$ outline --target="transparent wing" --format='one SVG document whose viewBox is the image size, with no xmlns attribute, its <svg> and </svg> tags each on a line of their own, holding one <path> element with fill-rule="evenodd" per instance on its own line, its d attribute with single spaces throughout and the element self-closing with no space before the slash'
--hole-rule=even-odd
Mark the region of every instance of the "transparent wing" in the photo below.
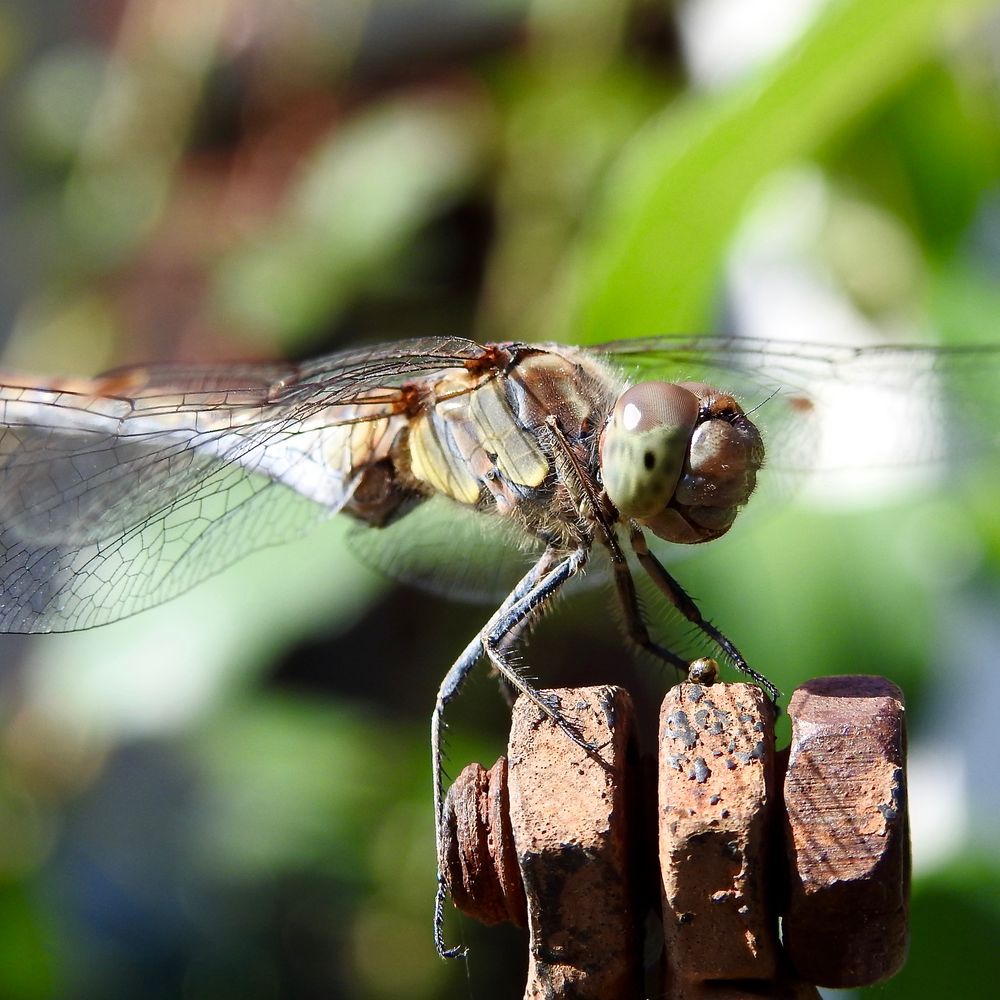
<svg viewBox="0 0 1000 1000">
<path fill-rule="evenodd" d="M 444 497 L 431 497 L 401 519 L 377 531 L 359 523 L 347 533 L 348 547 L 357 558 L 379 572 L 429 593 L 467 603 L 499 603 L 541 555 L 543 544 L 512 519 L 484 515 Z"/>
<path fill-rule="evenodd" d="M 0 384 L 0 630 L 10 632 L 64 631 L 111 622 L 177 595 L 252 550 L 294 537 L 342 507 L 353 484 L 331 473 L 323 447 L 327 430 L 338 422 L 329 408 L 380 389 L 390 402 L 394 386 L 425 373 L 463 365 L 482 356 L 482 347 L 458 338 L 433 338 L 340 353 L 301 366 L 155 367 L 124 369 L 93 380 L 61 380 L 42 385 Z"/>
<path fill-rule="evenodd" d="M 627 341 L 593 347 L 636 378 L 705 381 L 730 392 L 750 410 L 764 437 L 768 469 L 830 472 L 943 461 L 952 457 L 975 457 L 995 451 L 1000 439 L 1000 346 L 986 345 L 935 348 L 909 345 L 841 346 L 734 337 L 675 338 L 667 337 Z"/>
</svg>

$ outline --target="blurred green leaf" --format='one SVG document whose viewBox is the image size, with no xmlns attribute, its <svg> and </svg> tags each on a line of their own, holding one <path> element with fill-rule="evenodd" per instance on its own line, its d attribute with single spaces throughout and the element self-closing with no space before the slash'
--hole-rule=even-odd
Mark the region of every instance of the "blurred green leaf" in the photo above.
<svg viewBox="0 0 1000 1000">
<path fill-rule="evenodd" d="M 924 671 L 930 651 L 932 588 L 914 569 L 933 542 L 920 533 L 925 524 L 917 505 L 911 502 L 890 508 L 832 513 L 793 507 L 774 516 L 758 510 L 756 524 L 750 524 L 717 547 L 677 568 L 687 589 L 701 598 L 706 614 L 728 634 L 737 637 L 750 660 L 787 693 L 806 678 L 830 674 L 869 673 L 886 675 L 904 685 L 914 682 Z M 903 557 L 917 537 L 923 548 Z"/>
<path fill-rule="evenodd" d="M 997 318 L 1000 314 L 1000 285 L 995 274 L 989 273 L 979 261 L 961 257 L 936 267 L 928 290 L 927 307 L 931 318 L 944 340 L 953 343 L 996 343 L 998 332 Z M 995 211 L 1000 212 L 999 204 Z"/>
<path fill-rule="evenodd" d="M 31 66 L 20 92 L 20 121 L 25 140 L 34 154 L 44 159 L 67 163 L 78 154 L 88 127 L 90 113 L 97 100 L 106 66 L 105 56 L 99 48 L 82 45 L 72 45 L 53 50 Z"/>
<path fill-rule="evenodd" d="M 994 858 L 970 857 L 915 883 L 911 906 L 911 939 L 906 965 L 897 976 L 868 990 L 863 994 L 884 999 L 926 997 L 985 997 L 1000 976 L 1000 955 L 995 944 L 1000 937 L 1000 871 Z"/>
<path fill-rule="evenodd" d="M 805 37 L 762 75 L 723 95 L 692 97 L 650 123 L 627 147 L 607 184 L 606 194 L 585 245 L 572 293 L 578 300 L 569 320 L 570 340 L 583 343 L 669 331 L 693 331 L 706 327 L 725 243 L 750 195 L 765 176 L 783 165 L 813 154 L 867 114 L 938 48 L 943 31 L 961 14 L 969 15 L 986 6 L 984 0 L 852 0 L 831 4 Z"/>
<path fill-rule="evenodd" d="M 965 61 L 949 64 L 936 61 L 927 66 L 883 113 L 876 115 L 831 166 L 836 171 L 846 170 L 851 182 L 894 210 L 913 229 L 925 252 L 936 257 L 950 254 L 963 239 L 981 206 L 982 193 L 996 181 L 1000 167 L 1000 137 L 996 125 L 995 96 L 976 82 L 974 53 L 968 53 Z"/>
<path fill-rule="evenodd" d="M 23 45 L 23 29 L 15 11 L 5 8 L 0 9 L 0 82 L 4 79 L 16 63 L 21 53 Z"/>
<path fill-rule="evenodd" d="M 332 869 L 342 878 L 371 882 L 366 850 L 380 828 L 418 784 L 415 779 L 423 771 L 389 727 L 364 718 L 358 710 L 289 696 L 250 700 L 229 706 L 193 743 L 212 784 L 211 809 L 204 812 L 206 859 L 218 876 L 257 876 L 290 868 Z M 427 803 L 426 847 L 432 854 L 430 797 L 420 795 Z M 425 887 L 429 898 L 433 883 L 429 870 Z M 241 830 L 239 839 L 229 836 L 232 830 Z"/>
<path fill-rule="evenodd" d="M 17 882 L 0 885 L 0 984 L 4 1000 L 47 1000 L 55 995 L 56 977 L 56 964 L 54 960 L 54 930 L 47 926 L 40 908 L 34 903 L 25 887 Z"/>
</svg>

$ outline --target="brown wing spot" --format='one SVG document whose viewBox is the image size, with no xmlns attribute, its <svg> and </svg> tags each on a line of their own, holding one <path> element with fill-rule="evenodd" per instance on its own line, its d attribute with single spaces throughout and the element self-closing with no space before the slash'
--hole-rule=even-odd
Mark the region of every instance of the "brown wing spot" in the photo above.
<svg viewBox="0 0 1000 1000">
<path fill-rule="evenodd" d="M 116 397 L 129 397 L 147 385 L 149 380 L 149 372 L 147 368 L 136 367 L 118 369 L 97 377 L 92 381 L 93 391 L 98 395 Z"/>
<path fill-rule="evenodd" d="M 502 346 L 494 344 L 489 344 L 484 346 L 482 353 L 478 356 L 465 361 L 464 366 L 469 373 L 476 377 L 495 371 L 504 369 L 509 366 L 512 360 L 511 352 Z"/>
<path fill-rule="evenodd" d="M 803 396 L 789 396 L 788 401 L 789 405 L 792 410 L 798 413 L 807 414 L 812 413 L 815 408 L 813 400 Z"/>
<path fill-rule="evenodd" d="M 430 399 L 430 393 L 426 384 L 415 382 L 406 382 L 399 389 L 399 400 L 393 404 L 393 413 L 402 413 L 411 418 L 415 416 L 425 409 Z"/>
</svg>

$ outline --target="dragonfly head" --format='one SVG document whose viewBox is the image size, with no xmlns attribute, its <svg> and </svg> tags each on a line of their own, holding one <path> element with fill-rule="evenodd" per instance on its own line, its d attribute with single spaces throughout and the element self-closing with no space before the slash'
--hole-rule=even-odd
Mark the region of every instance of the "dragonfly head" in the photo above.
<svg viewBox="0 0 1000 1000">
<path fill-rule="evenodd" d="M 725 533 L 755 488 L 756 474 L 763 460 L 763 446 L 758 430 L 732 397 L 705 384 L 693 382 L 671 383 L 649 381 L 633 385 L 619 397 L 600 439 L 600 461 L 605 492 L 623 517 L 639 520 L 658 536 L 673 542 L 692 543 L 711 540 Z"/>
</svg>

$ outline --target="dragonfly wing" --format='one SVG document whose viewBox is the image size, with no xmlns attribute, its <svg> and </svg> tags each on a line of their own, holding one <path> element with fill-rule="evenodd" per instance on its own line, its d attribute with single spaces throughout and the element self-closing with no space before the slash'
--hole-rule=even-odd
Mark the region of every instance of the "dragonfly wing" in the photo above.
<svg viewBox="0 0 1000 1000">
<path fill-rule="evenodd" d="M 81 408 L 73 409 L 64 395 L 5 388 L 0 393 L 5 422 L 0 436 L 0 629 L 19 632 L 65 630 L 103 624 L 172 597 L 252 549 L 296 536 L 337 506 L 309 500 L 281 484 L 279 463 L 289 461 L 288 448 L 281 440 L 281 422 L 264 420 L 235 434 L 201 420 L 157 424 L 156 417 L 116 414 L 121 401 L 78 397 Z M 205 411 L 193 411 L 186 416 L 203 419 Z"/>
<path fill-rule="evenodd" d="M 100 543 L 36 543 L 6 529 L 0 533 L 3 562 L 0 566 L 0 630 L 8 632 L 68 631 L 104 624 L 126 617 L 180 594 L 252 550 L 285 541 L 311 528 L 324 514 L 323 508 L 268 480 L 247 475 L 225 465 L 187 493 L 132 528 Z M 225 510 L 224 517 L 211 513 L 217 507 Z"/>
<path fill-rule="evenodd" d="M 764 436 L 768 468 L 799 472 L 826 472 L 884 466 L 904 466 L 995 452 L 1000 436 L 1000 348 L 990 345 L 936 348 L 909 345 L 841 346 L 735 337 L 659 337 L 594 347 L 636 379 L 702 380 L 730 392 L 743 403 Z"/>
<path fill-rule="evenodd" d="M 483 514 L 436 495 L 421 503 L 405 517 L 383 528 L 374 528 L 359 523 L 347 534 L 348 546 L 360 561 L 389 577 L 432 594 L 467 603 L 498 603 L 538 559 L 543 547 L 541 542 L 510 519 Z"/>
<path fill-rule="evenodd" d="M 339 421 L 336 407 L 376 388 L 390 388 L 418 375 L 475 360 L 483 349 L 467 341 L 440 337 L 333 355 L 305 366 L 161 367 L 126 369 L 92 380 L 66 380 L 40 386 L 0 385 L 0 628 L 10 632 L 63 631 L 103 624 L 152 606 L 180 593 L 254 549 L 291 539 L 340 509 L 353 487 L 348 470 L 329 453 Z"/>
</svg>

